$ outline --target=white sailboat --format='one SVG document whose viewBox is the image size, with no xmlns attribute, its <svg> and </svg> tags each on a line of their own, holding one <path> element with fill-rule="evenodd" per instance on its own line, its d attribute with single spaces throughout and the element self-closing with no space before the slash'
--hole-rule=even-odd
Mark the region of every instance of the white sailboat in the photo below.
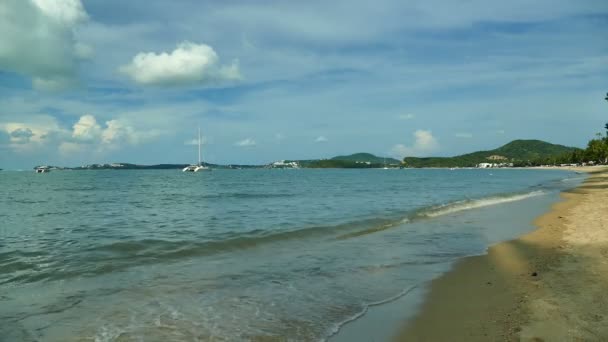
<svg viewBox="0 0 608 342">
<path fill-rule="evenodd" d="M 199 126 L 198 133 L 198 163 L 195 165 L 190 165 L 186 167 L 181 171 L 186 172 L 195 172 L 208 171 L 212 171 L 209 167 L 202 165 L 201 158 L 201 137 L 200 128 Z"/>
</svg>

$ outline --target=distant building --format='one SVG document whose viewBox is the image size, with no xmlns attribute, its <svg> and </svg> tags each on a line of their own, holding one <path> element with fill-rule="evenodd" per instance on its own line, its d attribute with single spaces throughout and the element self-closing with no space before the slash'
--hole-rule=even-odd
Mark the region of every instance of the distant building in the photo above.
<svg viewBox="0 0 608 342">
<path fill-rule="evenodd" d="M 509 159 L 505 157 L 500 155 L 492 155 L 488 157 L 485 159 L 492 160 L 504 160 Z"/>
<path fill-rule="evenodd" d="M 477 168 L 499 168 L 512 167 L 515 165 L 512 163 L 481 163 L 477 165 Z"/>
<path fill-rule="evenodd" d="M 300 167 L 298 163 L 294 161 L 292 162 L 288 162 L 284 160 L 279 161 L 273 162 L 273 163 L 269 165 L 273 168 L 298 168 Z"/>
</svg>

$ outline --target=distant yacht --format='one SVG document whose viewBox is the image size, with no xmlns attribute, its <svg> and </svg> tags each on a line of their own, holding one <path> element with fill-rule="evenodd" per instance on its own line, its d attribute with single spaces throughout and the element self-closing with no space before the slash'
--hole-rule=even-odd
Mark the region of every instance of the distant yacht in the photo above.
<svg viewBox="0 0 608 342">
<path fill-rule="evenodd" d="M 36 173 L 47 173 L 51 171 L 50 167 L 48 166 L 38 166 L 40 167 L 36 167 L 35 170 Z"/>
<path fill-rule="evenodd" d="M 386 170 L 390 169 L 388 168 L 386 162 L 386 158 L 384 158 L 384 165 L 383 169 Z"/>
<path fill-rule="evenodd" d="M 190 165 L 184 168 L 182 172 L 195 172 L 208 171 L 212 171 L 209 167 L 202 165 L 201 158 L 201 137 L 200 128 L 199 126 L 198 133 L 198 164 L 194 165 Z"/>
</svg>

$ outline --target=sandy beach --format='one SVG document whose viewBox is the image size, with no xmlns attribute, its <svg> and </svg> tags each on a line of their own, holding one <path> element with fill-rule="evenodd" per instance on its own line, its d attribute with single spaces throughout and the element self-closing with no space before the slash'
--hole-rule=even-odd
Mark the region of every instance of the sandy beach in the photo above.
<svg viewBox="0 0 608 342">
<path fill-rule="evenodd" d="M 535 222 L 538 229 L 517 239 L 492 246 L 486 255 L 470 257 L 462 260 L 448 273 L 432 282 L 430 286 L 430 293 L 417 317 L 406 323 L 396 337 L 397 341 L 590 341 L 608 340 L 608 235 L 608 171 L 604 168 L 593 167 L 589 168 L 576 168 L 575 171 L 589 172 L 589 176 L 581 186 L 562 194 L 563 201 L 555 204 L 550 212 L 538 218 Z"/>
</svg>

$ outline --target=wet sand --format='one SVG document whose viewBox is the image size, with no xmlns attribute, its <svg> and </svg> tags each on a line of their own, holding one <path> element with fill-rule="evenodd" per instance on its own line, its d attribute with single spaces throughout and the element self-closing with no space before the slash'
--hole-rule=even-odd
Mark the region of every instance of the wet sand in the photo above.
<svg viewBox="0 0 608 342">
<path fill-rule="evenodd" d="M 579 187 L 562 194 L 563 201 L 554 205 L 551 211 L 537 219 L 535 223 L 538 229 L 517 239 L 492 246 L 486 255 L 469 257 L 456 264 L 452 271 L 433 281 L 430 286 L 430 293 L 417 316 L 405 324 L 394 340 L 402 341 L 549 341 L 608 340 L 608 170 L 595 167 L 574 170 L 590 173 L 590 177 Z"/>
</svg>

